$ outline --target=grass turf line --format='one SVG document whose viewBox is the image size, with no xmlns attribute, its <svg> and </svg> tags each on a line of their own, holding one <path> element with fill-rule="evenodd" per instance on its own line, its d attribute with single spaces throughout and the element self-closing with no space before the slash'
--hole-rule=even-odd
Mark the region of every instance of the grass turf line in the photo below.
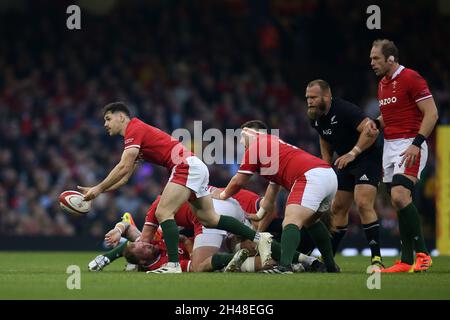
<svg viewBox="0 0 450 320">
<path fill-rule="evenodd" d="M 101 272 L 96 273 L 87 271 L 87 263 L 99 253 L 91 252 L 0 252 L 0 299 L 137 299 L 182 300 L 203 299 L 207 300 L 230 299 L 260 300 L 337 299 L 450 299 L 450 257 L 434 257 L 431 272 L 416 274 L 381 274 L 381 290 L 369 290 L 366 285 L 369 275 L 364 273 L 369 262 L 369 257 L 338 257 L 337 261 L 343 272 L 339 274 L 330 274 L 304 273 L 289 275 L 272 275 L 253 273 L 237 273 L 233 274 L 213 273 L 190 273 L 178 275 L 162 275 L 121 271 L 126 262 L 121 258 Z M 65 284 L 69 276 L 66 272 L 68 265 L 78 265 L 81 270 L 81 290 L 68 290 Z M 391 265 L 394 259 L 386 258 L 385 265 Z"/>
</svg>

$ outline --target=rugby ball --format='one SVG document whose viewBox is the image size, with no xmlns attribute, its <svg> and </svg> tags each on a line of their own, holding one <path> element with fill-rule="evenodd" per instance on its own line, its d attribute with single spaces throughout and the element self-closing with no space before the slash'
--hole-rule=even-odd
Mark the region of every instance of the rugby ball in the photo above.
<svg viewBox="0 0 450 320">
<path fill-rule="evenodd" d="M 59 198 L 60 208 L 67 213 L 74 215 L 78 215 L 78 216 L 87 214 L 91 208 L 91 201 L 85 201 L 83 194 L 77 191 L 65 191 L 60 194 Z"/>
</svg>

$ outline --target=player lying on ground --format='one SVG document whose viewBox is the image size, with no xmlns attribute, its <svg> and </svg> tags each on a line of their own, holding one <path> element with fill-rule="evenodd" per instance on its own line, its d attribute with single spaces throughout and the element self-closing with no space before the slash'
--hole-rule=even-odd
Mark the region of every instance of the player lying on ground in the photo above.
<svg viewBox="0 0 450 320">
<path fill-rule="evenodd" d="M 219 249 L 225 247 L 226 234 L 220 230 L 203 228 L 191 210 L 189 204 L 185 203 L 176 214 L 177 224 L 195 233 L 192 257 L 192 262 L 187 270 L 197 272 L 219 270 L 231 262 L 230 267 L 232 272 L 238 268 L 237 264 L 242 263 L 252 250 L 255 251 L 255 247 L 247 241 L 245 250 L 240 250 L 239 254 L 233 258 L 233 253 L 219 252 Z M 158 226 L 154 213 L 159 201 L 158 198 L 150 208 L 144 225 L 145 233 L 140 232 L 129 219 L 117 224 L 115 228 L 106 234 L 105 239 L 108 245 L 117 245 L 123 235 L 131 241 L 144 242 L 148 243 L 161 236 L 157 234 Z M 97 256 L 94 260 L 89 263 L 89 271 L 100 271 L 105 266 L 124 254 L 125 248 L 128 253 L 128 260 L 133 262 L 146 260 L 145 266 L 151 265 L 155 266 L 152 248 L 144 248 L 140 245 L 135 246 L 131 244 L 122 243 L 106 254 Z M 231 213 L 240 220 L 246 219 L 240 205 L 250 208 L 256 204 L 254 193 L 244 190 L 238 195 L 239 205 L 230 199 L 226 201 L 214 200 L 215 207 L 218 212 Z M 323 266 L 316 258 L 297 253 L 294 257 L 294 263 L 302 263 L 307 271 L 324 271 Z M 245 271 L 259 270 L 262 266 L 259 258 L 249 258 L 248 267 Z M 276 260 L 280 255 L 280 247 L 278 242 L 274 241 L 272 245 L 273 254 Z M 192 245 L 185 241 L 184 246 L 189 249 Z M 300 266 L 296 266 L 298 271 Z"/>
<path fill-rule="evenodd" d="M 137 265 L 139 271 L 149 271 L 154 270 L 167 262 L 167 251 L 163 241 L 159 236 L 160 240 L 152 240 L 148 242 L 139 241 L 122 243 L 116 248 L 102 255 L 98 256 L 89 263 L 89 271 L 100 271 L 107 265 L 119 257 L 123 255 L 129 263 Z M 202 263 L 202 270 L 193 270 L 189 255 L 192 245 L 192 240 L 184 236 L 180 236 L 179 251 L 180 264 L 184 272 L 206 272 L 224 269 L 225 272 L 233 272 L 237 271 L 248 272 L 255 272 L 263 269 L 260 257 L 256 256 L 248 257 L 256 252 L 254 247 L 240 249 L 236 254 L 225 252 L 217 252 L 205 259 Z M 294 267 L 297 272 L 307 271 L 312 272 L 325 272 L 326 268 L 317 258 L 304 255 L 296 251 L 293 263 Z M 141 235 L 138 229 L 132 225 L 128 225 L 125 235 L 129 234 L 132 238 Z M 280 253 L 280 248 L 278 243 L 274 240 L 274 246 L 273 255 L 275 259 L 279 259 Z M 276 264 L 276 261 L 271 261 L 270 265 Z M 110 239 L 107 234 L 106 238 Z"/>
</svg>

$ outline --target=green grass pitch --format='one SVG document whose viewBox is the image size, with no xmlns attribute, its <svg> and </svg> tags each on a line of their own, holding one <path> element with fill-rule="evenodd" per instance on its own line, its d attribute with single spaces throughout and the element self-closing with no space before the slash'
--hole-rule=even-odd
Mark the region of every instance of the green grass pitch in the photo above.
<svg viewBox="0 0 450 320">
<path fill-rule="evenodd" d="M 416 274 L 381 274 L 381 290 L 367 288 L 368 275 L 364 273 L 368 262 L 368 257 L 338 257 L 337 261 L 343 272 L 339 274 L 322 274 L 304 273 L 289 275 L 274 275 L 242 273 L 229 274 L 215 273 L 168 275 L 152 275 L 141 273 L 122 271 L 125 263 L 122 257 L 102 272 L 97 273 L 87 272 L 87 264 L 97 254 L 93 252 L 0 252 L 0 299 L 158 299 L 162 300 L 195 299 L 217 300 L 221 299 L 256 300 L 301 299 L 450 299 L 450 257 L 435 257 L 431 272 Z M 81 290 L 67 290 L 66 283 L 69 276 L 66 272 L 68 265 L 78 265 L 81 269 Z M 390 265 L 394 259 L 388 258 L 384 261 Z"/>
</svg>

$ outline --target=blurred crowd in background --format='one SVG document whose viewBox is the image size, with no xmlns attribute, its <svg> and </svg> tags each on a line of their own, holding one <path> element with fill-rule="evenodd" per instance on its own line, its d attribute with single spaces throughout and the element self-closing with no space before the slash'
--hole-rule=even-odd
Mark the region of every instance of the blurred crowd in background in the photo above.
<svg viewBox="0 0 450 320">
<path fill-rule="evenodd" d="M 143 164 L 125 187 L 95 199 L 92 210 L 86 218 L 72 217 L 62 212 L 58 203 L 58 195 L 65 190 L 76 189 L 76 185 L 91 186 L 101 181 L 119 160 L 123 147 L 123 137 L 109 137 L 103 128 L 102 107 L 109 102 L 120 100 L 129 103 L 135 116 L 169 133 L 178 128 L 192 129 L 194 120 L 201 120 L 203 128 L 233 129 L 250 119 L 263 119 L 273 128 L 279 128 L 281 138 L 319 156 L 318 136 L 310 127 L 306 114 L 304 90 L 310 80 L 321 77 L 329 82 L 335 95 L 356 103 L 374 118 L 379 112 L 376 90 L 378 80 L 370 68 L 369 52 L 374 39 L 387 36 L 395 41 L 400 50 L 400 62 L 422 74 L 428 82 L 439 109 L 441 124 L 449 124 L 450 118 L 450 11 L 442 1 L 420 1 L 401 6 L 402 1 L 381 3 L 382 30 L 367 30 L 366 23 L 368 2 L 305 0 L 267 1 L 263 0 L 181 1 L 149 1 L 104 1 L 105 8 L 82 7 L 89 1 L 80 1 L 82 15 L 81 30 L 67 30 L 65 8 L 72 3 L 65 1 L 17 1 L 0 9 L 0 235 L 91 235 L 100 237 L 113 226 L 123 212 L 130 211 L 141 225 L 148 208 L 167 182 L 168 172 L 150 164 Z M 423 216 L 426 236 L 433 240 L 435 217 L 434 192 L 434 138 L 430 137 L 428 163 L 415 194 L 418 207 Z M 381 238 L 397 238 L 396 212 L 391 207 L 384 188 L 380 187 L 376 208 L 383 226 Z M 210 165 L 211 184 L 224 187 L 236 169 L 237 165 Z M 361 235 L 358 216 L 352 208 L 350 237 Z M 249 187 L 262 194 L 267 184 L 258 177 Z M 283 207 L 283 195 L 280 199 L 280 213 Z"/>
</svg>

